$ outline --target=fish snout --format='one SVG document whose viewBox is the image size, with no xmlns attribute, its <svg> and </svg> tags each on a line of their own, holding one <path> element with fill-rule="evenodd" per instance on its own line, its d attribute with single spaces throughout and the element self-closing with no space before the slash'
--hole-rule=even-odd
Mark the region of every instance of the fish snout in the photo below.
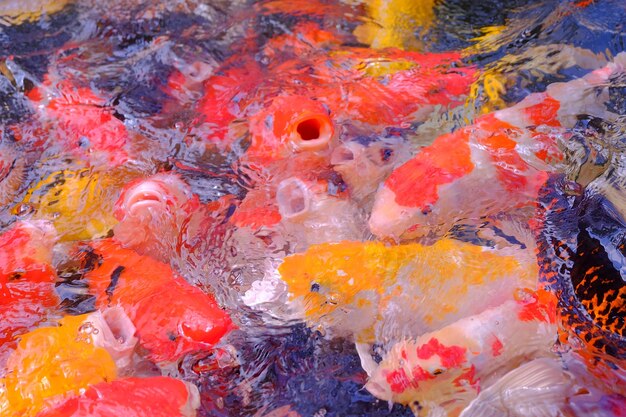
<svg viewBox="0 0 626 417">
<path fill-rule="evenodd" d="M 326 149 L 331 141 L 334 131 L 333 123 L 328 115 L 323 113 L 308 113 L 308 112 L 295 119 L 288 131 L 289 131 L 289 139 L 297 150 L 310 151 L 316 151 Z"/>
<path fill-rule="evenodd" d="M 276 194 L 276 198 L 280 214 L 283 218 L 290 219 L 298 217 L 308 212 L 311 206 L 311 195 L 310 191 L 304 182 L 296 178 L 292 177 L 281 182 L 278 186 Z"/>
</svg>

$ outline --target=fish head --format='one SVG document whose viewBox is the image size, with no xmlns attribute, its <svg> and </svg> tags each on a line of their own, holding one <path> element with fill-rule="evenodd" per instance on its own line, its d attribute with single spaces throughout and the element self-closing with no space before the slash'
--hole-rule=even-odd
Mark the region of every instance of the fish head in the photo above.
<svg viewBox="0 0 626 417">
<path fill-rule="evenodd" d="M 339 173 L 349 192 L 350 196 L 361 202 L 369 200 L 376 191 L 378 186 L 402 160 L 404 155 L 408 154 L 408 146 L 405 140 L 400 136 L 371 137 L 348 131 L 347 138 L 339 145 L 334 148 L 330 158 L 330 163 L 334 171 Z"/>
<path fill-rule="evenodd" d="M 475 167 L 472 160 L 468 132 L 459 131 L 438 138 L 430 145 L 422 150 L 413 158 L 394 170 L 377 193 L 369 222 L 370 229 L 378 238 L 391 237 L 400 238 L 408 231 L 421 235 L 428 234 L 438 226 L 446 226 L 446 208 L 455 210 L 453 202 L 456 190 L 460 180 L 472 173 Z"/>
<path fill-rule="evenodd" d="M 362 334 L 370 330 L 376 318 L 380 298 L 385 290 L 382 277 L 383 263 L 378 263 L 377 258 L 384 254 L 383 244 L 344 241 L 339 243 L 324 243 L 311 246 L 306 252 L 287 256 L 277 270 L 287 285 L 291 300 L 302 305 L 308 320 L 313 323 L 320 324 L 328 329 L 334 329 L 344 333 Z"/>
<path fill-rule="evenodd" d="M 150 251 L 149 247 L 158 248 L 156 254 L 163 250 L 167 251 L 167 247 L 175 246 L 180 227 L 186 218 L 199 209 L 200 203 L 197 196 L 193 194 L 190 187 L 182 178 L 172 173 L 159 173 L 145 179 L 139 179 L 128 184 L 121 194 L 116 204 L 114 214 L 119 223 L 114 227 L 115 236 L 127 245 L 143 252 Z M 143 233 L 138 233 L 139 229 Z"/>
<path fill-rule="evenodd" d="M 393 346 L 376 369 L 366 384 L 366 389 L 379 399 L 396 402 L 411 406 L 420 412 L 438 410 L 443 410 L 452 415 L 459 412 L 476 396 L 480 389 L 479 381 L 476 375 L 475 367 L 468 358 L 472 354 L 469 347 L 462 344 L 448 343 L 433 337 L 428 340 L 420 340 L 416 342 L 404 341 Z"/>
<path fill-rule="evenodd" d="M 277 160 L 285 158 L 296 152 L 319 152 L 328 150 L 334 133 L 334 125 L 331 119 L 329 110 L 319 101 L 303 96 L 292 95 L 275 97 L 267 108 L 250 117 L 250 130 L 252 137 L 250 146 L 247 151 L 245 157 L 247 161 L 254 162 L 265 165 Z"/>
</svg>

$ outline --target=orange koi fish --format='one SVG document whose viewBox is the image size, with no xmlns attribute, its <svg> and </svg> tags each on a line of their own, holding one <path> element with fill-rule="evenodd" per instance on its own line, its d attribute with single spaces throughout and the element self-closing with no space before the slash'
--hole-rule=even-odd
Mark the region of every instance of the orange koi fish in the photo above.
<svg viewBox="0 0 626 417">
<path fill-rule="evenodd" d="M 68 395 L 75 395 L 92 384 L 115 379 L 117 375 L 117 367 L 114 359 L 100 343 L 105 336 L 105 330 L 111 333 L 100 313 L 77 316 L 69 316 L 61 319 L 56 327 L 42 327 L 23 335 L 16 349 L 8 359 L 6 375 L 2 381 L 4 388 L 0 397 L 0 409 L 10 415 L 34 416 L 48 404 L 52 404 Z M 115 337 L 110 337 L 108 343 L 118 343 Z"/>
<path fill-rule="evenodd" d="M 458 219 L 477 219 L 531 204 L 537 197 L 539 189 L 563 156 L 559 148 L 559 140 L 568 140 L 567 128 L 573 127 L 578 114 L 588 114 L 611 119 L 610 113 L 603 105 L 602 95 L 608 97 L 606 85 L 609 78 L 626 70 L 626 54 L 620 54 L 612 63 L 577 80 L 551 85 L 545 93 L 532 94 L 513 107 L 480 117 L 471 125 L 437 138 L 431 145 L 424 148 L 412 159 L 392 172 L 378 192 L 369 222 L 370 230 L 378 237 L 407 238 L 432 234 L 441 235 L 446 233 Z M 601 97 L 589 93 L 595 89 L 601 90 Z"/>
<path fill-rule="evenodd" d="M 550 293 L 543 291 L 535 293 L 526 290 L 518 300 L 510 300 L 497 307 L 486 310 L 478 315 L 466 317 L 454 323 L 433 332 L 424 334 L 416 339 L 400 342 L 388 351 L 366 384 L 366 389 L 380 399 L 411 405 L 417 413 L 437 412 L 441 415 L 457 416 L 478 394 L 482 387 L 489 385 L 490 379 L 499 376 L 531 358 L 551 356 L 551 347 L 554 343 L 556 335 L 555 315 L 556 300 Z"/>
<path fill-rule="evenodd" d="M 277 270 L 287 284 L 291 299 L 302 304 L 308 321 L 319 324 L 340 334 L 353 334 L 358 342 L 388 341 L 435 330 L 469 315 L 480 313 L 487 308 L 497 306 L 513 296 L 518 287 L 536 287 L 537 271 L 533 254 L 515 257 L 452 239 L 441 239 L 431 246 L 415 244 L 387 246 L 379 242 L 354 242 L 328 243 L 311 246 L 306 252 L 286 257 Z M 483 297 L 488 292 L 489 298 Z"/>
<path fill-rule="evenodd" d="M 85 278 L 89 283 L 91 292 L 96 298 L 96 306 L 101 309 L 110 306 L 121 306 L 136 328 L 140 346 L 147 351 L 147 357 L 157 363 L 176 361 L 189 352 L 209 349 L 234 327 L 229 315 L 219 307 L 212 296 L 189 284 L 181 277 L 174 273 L 168 265 L 146 256 L 141 256 L 132 250 L 123 248 L 116 240 L 107 239 L 91 243 L 82 250 L 86 261 L 93 269 L 85 274 Z"/>
<path fill-rule="evenodd" d="M 293 143 L 283 139 L 296 138 L 297 142 L 325 138 L 327 130 L 332 136 L 331 126 L 341 120 L 354 120 L 376 126 L 394 126 L 422 120 L 430 114 L 435 106 L 460 105 L 468 92 L 476 70 L 472 67 L 465 67 L 460 63 L 461 55 L 456 53 L 423 54 L 395 49 L 376 51 L 366 48 L 344 47 L 329 39 L 329 34 L 309 24 L 296 26 L 292 35 L 284 35 L 267 45 L 266 52 L 273 57 L 264 67 L 252 56 L 228 60 L 204 82 L 203 98 L 199 101 L 196 112 L 201 115 L 200 121 L 210 127 L 210 133 L 203 135 L 210 139 L 230 143 L 235 139 L 228 136 L 229 127 L 236 121 L 250 119 L 250 126 L 271 146 L 281 145 L 273 152 L 293 151 Z M 324 115 L 318 122 L 307 122 L 302 125 L 303 137 L 288 132 L 298 132 L 298 124 L 284 132 L 283 122 L 285 116 L 302 114 L 310 111 Z M 303 38 L 317 40 L 326 48 L 294 48 Z M 177 73 L 172 86 L 182 85 Z M 259 146 L 258 139 L 252 139 L 257 143 L 253 150 Z M 251 119 L 263 122 L 260 126 Z"/>
<path fill-rule="evenodd" d="M 66 150 L 92 162 L 97 162 L 109 165 L 121 165 L 129 159 L 125 149 L 126 144 L 129 139 L 129 134 L 122 120 L 116 116 L 115 110 L 108 104 L 106 99 L 99 96 L 89 88 L 76 86 L 69 79 L 54 83 L 47 77 L 42 85 L 28 92 L 27 96 L 32 102 L 35 109 L 42 109 L 40 115 L 43 123 L 56 133 L 53 137 L 61 143 Z"/>
<path fill-rule="evenodd" d="M 104 382 L 93 385 L 78 396 L 72 397 L 56 407 L 52 407 L 39 413 L 36 417 L 102 417 L 109 416 L 142 417 L 146 416 L 157 417 L 192 417 L 196 415 L 196 410 L 199 406 L 199 395 L 195 386 L 183 382 L 175 378 L 158 376 L 147 378 L 126 378 L 108 382 Z"/>
<path fill-rule="evenodd" d="M 48 315 L 54 312 L 60 301 L 54 289 L 57 278 L 56 273 L 51 264 L 52 260 L 52 249 L 56 239 L 56 233 L 50 224 L 42 221 L 35 222 L 21 222 L 17 223 L 0 235 L 0 284 L 2 288 L 0 295 L 0 345 L 0 355 L 4 356 L 15 344 L 16 337 L 24 333 L 37 324 L 45 320 Z"/>
</svg>

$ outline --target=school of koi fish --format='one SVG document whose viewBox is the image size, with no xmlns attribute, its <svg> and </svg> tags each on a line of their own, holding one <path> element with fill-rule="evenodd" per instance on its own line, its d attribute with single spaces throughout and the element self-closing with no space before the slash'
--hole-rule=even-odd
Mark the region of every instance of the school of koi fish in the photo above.
<svg viewBox="0 0 626 417">
<path fill-rule="evenodd" d="M 0 11 L 0 416 L 275 417 L 413 416 L 446 417 L 626 417 L 626 4 L 621 0 L 311 0 L 175 0 L 3 0 Z"/>
</svg>

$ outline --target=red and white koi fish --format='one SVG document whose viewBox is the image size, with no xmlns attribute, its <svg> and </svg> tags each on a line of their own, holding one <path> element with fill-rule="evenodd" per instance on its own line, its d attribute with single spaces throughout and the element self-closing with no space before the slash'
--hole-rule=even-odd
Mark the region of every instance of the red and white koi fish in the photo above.
<svg viewBox="0 0 626 417">
<path fill-rule="evenodd" d="M 43 84 L 27 93 L 27 97 L 31 100 L 42 125 L 39 130 L 47 135 L 54 132 L 51 137 L 60 143 L 64 151 L 84 159 L 90 164 L 121 165 L 129 159 L 126 149 L 130 134 L 127 130 L 123 121 L 116 117 L 114 108 L 107 104 L 107 100 L 99 96 L 89 88 L 75 85 L 68 79 L 54 83 L 47 76 Z"/>
<path fill-rule="evenodd" d="M 559 141 L 568 139 L 567 129 L 574 126 L 577 115 L 586 114 L 611 119 L 611 113 L 602 105 L 608 98 L 607 79 L 626 71 L 626 54 L 620 54 L 608 65 L 574 81 L 549 85 L 546 92 L 532 94 L 515 106 L 480 117 L 471 125 L 439 137 L 430 145 L 424 148 L 412 159 L 393 171 L 378 192 L 369 222 L 370 230 L 378 237 L 408 238 L 433 234 L 442 236 L 460 219 L 477 219 L 529 205 L 537 198 L 538 190 L 563 156 L 559 148 Z"/>
<path fill-rule="evenodd" d="M 388 351 L 366 384 L 366 388 L 378 398 L 411 406 L 418 415 L 429 410 L 438 410 L 443 415 L 456 416 L 477 396 L 481 389 L 495 379 L 529 359 L 551 355 L 551 348 L 556 339 L 556 300 L 552 294 L 541 290 L 537 292 L 522 291 L 518 300 L 511 300 L 474 316 L 467 317 L 433 332 L 424 334 L 416 339 L 398 343 Z"/>
</svg>

